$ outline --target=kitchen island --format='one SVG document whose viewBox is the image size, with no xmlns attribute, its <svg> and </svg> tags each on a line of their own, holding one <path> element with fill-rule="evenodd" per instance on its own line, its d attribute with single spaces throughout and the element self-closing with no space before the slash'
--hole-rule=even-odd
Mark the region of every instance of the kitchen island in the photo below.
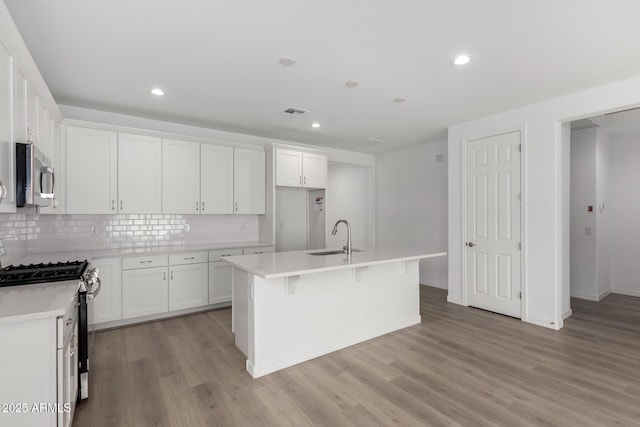
<svg viewBox="0 0 640 427">
<path fill-rule="evenodd" d="M 435 253 L 413 249 L 381 247 L 370 247 L 360 251 L 354 251 L 350 257 L 345 253 L 318 255 L 313 253 L 328 251 L 297 251 L 226 257 L 223 259 L 233 266 L 233 306 L 232 326 L 236 345 L 247 357 L 246 370 L 255 378 L 381 335 L 419 323 L 421 319 L 419 311 L 419 259 L 447 255 L 443 252 Z"/>
</svg>

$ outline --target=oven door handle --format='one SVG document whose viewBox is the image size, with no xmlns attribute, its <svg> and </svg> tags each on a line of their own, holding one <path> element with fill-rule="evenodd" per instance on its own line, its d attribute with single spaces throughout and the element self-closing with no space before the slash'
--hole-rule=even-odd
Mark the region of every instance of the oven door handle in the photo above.
<svg viewBox="0 0 640 427">
<path fill-rule="evenodd" d="M 94 285 L 97 284 L 97 288 L 93 289 L 93 285 L 91 290 L 92 291 L 87 293 L 87 298 L 91 300 L 93 300 L 99 293 L 101 289 L 101 281 L 99 277 L 95 279 Z"/>
</svg>

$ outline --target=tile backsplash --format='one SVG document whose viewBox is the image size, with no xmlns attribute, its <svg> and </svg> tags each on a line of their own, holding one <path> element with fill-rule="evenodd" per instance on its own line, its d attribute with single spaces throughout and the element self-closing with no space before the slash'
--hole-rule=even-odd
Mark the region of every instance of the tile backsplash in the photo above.
<svg viewBox="0 0 640 427">
<path fill-rule="evenodd" d="M 254 215 L 212 215 L 208 216 L 190 215 L 54 215 L 28 214 L 0 214 L 0 238 L 4 241 L 7 253 L 2 262 L 6 264 L 27 253 L 65 251 L 153 247 L 197 243 L 258 241 L 258 217 Z"/>
</svg>

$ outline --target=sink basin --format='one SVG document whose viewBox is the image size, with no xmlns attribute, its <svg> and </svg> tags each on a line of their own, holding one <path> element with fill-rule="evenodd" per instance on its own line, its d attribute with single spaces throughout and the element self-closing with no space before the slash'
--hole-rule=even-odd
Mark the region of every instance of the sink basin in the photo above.
<svg viewBox="0 0 640 427">
<path fill-rule="evenodd" d="M 311 255 L 320 256 L 332 255 L 341 254 L 346 254 L 346 250 L 333 250 L 333 251 L 313 252 L 308 252 L 307 254 Z M 357 249 L 352 249 L 352 252 L 363 252 L 363 250 Z"/>
</svg>

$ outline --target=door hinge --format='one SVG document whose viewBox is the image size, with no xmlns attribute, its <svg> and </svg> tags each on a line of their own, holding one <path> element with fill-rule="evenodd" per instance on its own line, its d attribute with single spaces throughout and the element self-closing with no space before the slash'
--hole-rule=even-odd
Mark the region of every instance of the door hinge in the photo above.
<svg viewBox="0 0 640 427">
<path fill-rule="evenodd" d="M 522 248 L 522 244 L 520 241 L 518 244 L 518 249 L 521 250 Z"/>
</svg>

